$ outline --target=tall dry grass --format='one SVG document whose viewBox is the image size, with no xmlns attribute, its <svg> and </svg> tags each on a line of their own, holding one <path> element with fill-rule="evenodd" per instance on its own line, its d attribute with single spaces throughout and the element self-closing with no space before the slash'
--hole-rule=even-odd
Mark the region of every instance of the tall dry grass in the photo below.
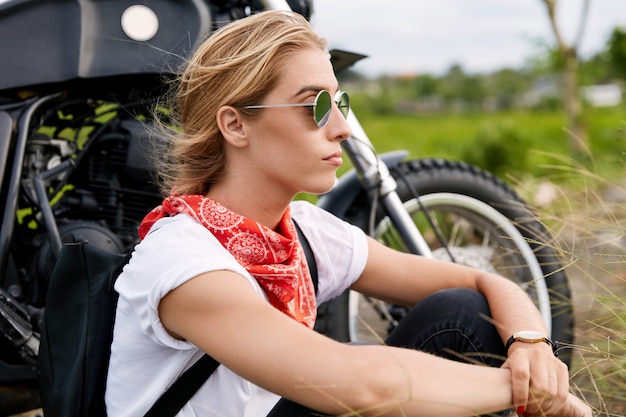
<svg viewBox="0 0 626 417">
<path fill-rule="evenodd" d="M 516 184 L 527 201 L 535 202 L 535 210 L 558 238 L 563 264 L 571 284 L 575 321 L 575 338 L 570 370 L 572 389 L 592 406 L 596 416 L 626 416 L 626 169 L 611 178 L 607 178 L 599 174 L 602 163 L 587 155 L 585 164 L 568 157 L 552 155 L 554 163 L 546 167 L 552 174 L 530 183 L 526 180 Z"/>
</svg>

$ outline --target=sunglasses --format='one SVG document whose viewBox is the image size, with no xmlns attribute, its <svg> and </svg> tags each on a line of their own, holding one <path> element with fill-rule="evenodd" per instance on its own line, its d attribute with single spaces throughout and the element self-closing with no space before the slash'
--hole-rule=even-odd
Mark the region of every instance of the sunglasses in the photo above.
<svg viewBox="0 0 626 417">
<path fill-rule="evenodd" d="M 313 117 L 316 124 L 320 129 L 326 126 L 330 118 L 332 107 L 332 103 L 334 102 L 344 117 L 347 118 L 350 109 L 349 98 L 347 92 L 338 91 L 335 96 L 334 100 L 331 98 L 331 94 L 326 90 L 320 90 L 316 97 L 314 103 L 298 104 L 275 104 L 259 105 L 245 106 L 246 109 L 258 109 L 284 107 L 311 107 L 313 110 Z"/>
</svg>

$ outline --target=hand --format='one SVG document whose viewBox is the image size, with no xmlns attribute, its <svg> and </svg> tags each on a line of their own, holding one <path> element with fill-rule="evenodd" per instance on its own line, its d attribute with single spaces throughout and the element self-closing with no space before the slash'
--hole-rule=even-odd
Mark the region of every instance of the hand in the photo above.
<svg viewBox="0 0 626 417">
<path fill-rule="evenodd" d="M 593 416 L 591 408 L 587 404 L 583 403 L 580 399 L 569 393 L 567 400 L 562 408 L 553 414 L 538 414 L 538 416 L 561 417 L 591 417 Z M 522 414 L 518 414 L 519 417 L 528 417 L 532 415 L 526 412 Z"/>
<path fill-rule="evenodd" d="M 569 394 L 566 402 L 563 408 L 556 413 L 553 417 L 592 417 L 592 410 L 588 405 L 584 403 L 578 398 L 571 394 Z"/>
<path fill-rule="evenodd" d="M 508 358 L 502 366 L 511 370 L 513 400 L 516 410 L 523 411 L 524 416 L 544 416 L 558 415 L 569 400 L 569 373 L 566 365 L 555 357 L 550 346 L 544 343 L 529 343 L 517 342 L 510 346 Z"/>
</svg>

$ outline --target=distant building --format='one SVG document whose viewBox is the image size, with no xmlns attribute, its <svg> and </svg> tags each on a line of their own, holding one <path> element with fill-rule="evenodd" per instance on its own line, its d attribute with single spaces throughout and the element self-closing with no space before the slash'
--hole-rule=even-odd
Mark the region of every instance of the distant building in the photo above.
<svg viewBox="0 0 626 417">
<path fill-rule="evenodd" d="M 562 100 L 559 85 L 562 81 L 560 75 L 545 75 L 535 78 L 531 90 L 523 94 L 520 103 L 522 107 L 533 108 L 540 106 L 544 106 L 549 103 L 552 107 Z"/>
<path fill-rule="evenodd" d="M 604 84 L 602 85 L 596 85 L 581 88 L 581 94 L 584 100 L 594 107 L 612 107 L 620 105 L 622 102 L 622 88 L 617 84 Z"/>
</svg>

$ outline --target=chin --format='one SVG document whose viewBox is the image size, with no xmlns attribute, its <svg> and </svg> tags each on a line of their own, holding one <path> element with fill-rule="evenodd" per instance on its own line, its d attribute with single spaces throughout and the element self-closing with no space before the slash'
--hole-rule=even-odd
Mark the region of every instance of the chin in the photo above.
<svg viewBox="0 0 626 417">
<path fill-rule="evenodd" d="M 307 190 L 303 190 L 304 194 L 305 193 L 316 195 L 321 195 L 326 193 L 332 190 L 339 181 L 335 175 L 330 181 L 326 180 L 324 184 L 318 183 L 316 185 L 311 187 Z"/>
</svg>

